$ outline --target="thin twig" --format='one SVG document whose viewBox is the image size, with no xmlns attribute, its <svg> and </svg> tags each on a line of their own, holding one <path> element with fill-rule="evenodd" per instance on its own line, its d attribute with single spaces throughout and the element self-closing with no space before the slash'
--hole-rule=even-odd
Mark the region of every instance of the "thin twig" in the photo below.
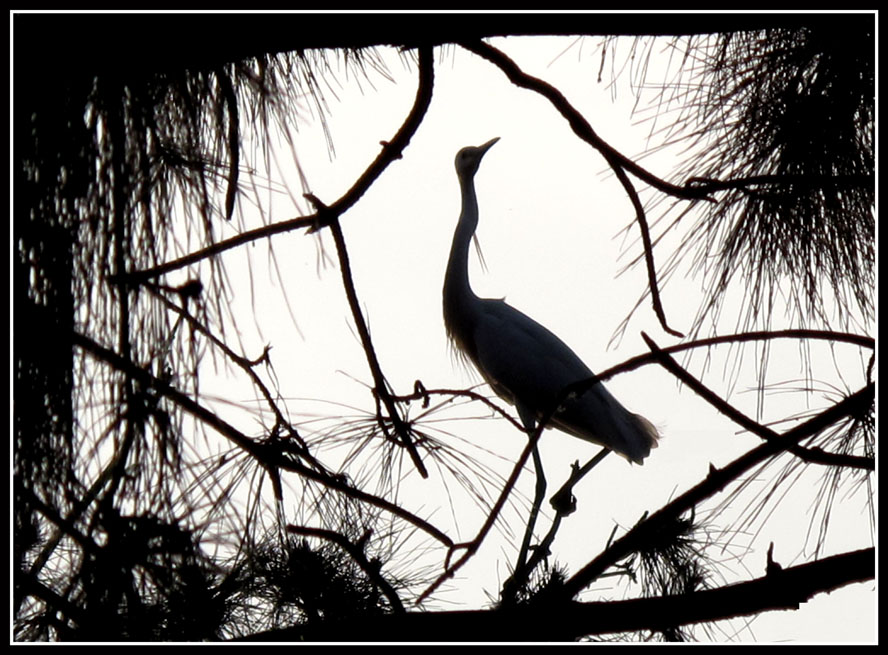
<svg viewBox="0 0 888 655">
<path fill-rule="evenodd" d="M 572 493 L 573 487 L 601 461 L 611 450 L 606 447 L 599 452 L 582 467 L 575 465 L 568 480 L 552 497 L 550 502 L 556 512 L 549 530 L 546 535 L 534 549 L 533 554 L 526 562 L 519 557 L 519 563 L 512 575 L 503 586 L 503 598 L 508 596 L 527 582 L 534 569 L 550 554 L 550 549 L 563 519 L 575 511 L 576 507 L 576 501 Z"/>
<path fill-rule="evenodd" d="M 228 133 L 229 164 L 228 183 L 225 201 L 225 220 L 230 220 L 233 214 L 237 194 L 239 169 L 240 144 L 239 140 L 240 134 L 239 115 L 237 99 L 232 83 L 224 68 L 220 66 L 215 73 L 228 113 Z"/>
<path fill-rule="evenodd" d="M 684 334 L 672 328 L 668 325 L 659 290 L 653 252 L 653 245 L 644 207 L 632 182 L 621 166 L 612 164 L 612 168 L 630 199 L 636 213 L 636 218 L 642 238 L 644 256 L 648 278 L 648 282 L 651 293 L 651 299 L 654 311 L 661 325 L 666 332 L 679 338 L 683 338 Z"/>
<path fill-rule="evenodd" d="M 521 423 L 505 410 L 485 396 L 469 389 L 428 389 L 422 388 L 407 395 L 392 395 L 393 399 L 398 402 L 410 402 L 416 400 L 426 400 L 428 396 L 436 395 L 440 395 L 456 397 L 465 397 L 482 403 L 511 423 L 516 429 L 520 430 L 524 429 Z"/>
<path fill-rule="evenodd" d="M 550 502 L 554 509 L 560 514 L 566 516 L 575 511 L 575 501 L 573 498 L 573 487 L 577 484 L 612 451 L 605 447 L 584 465 L 580 467 L 575 464 L 573 469 L 569 478 L 564 484 L 552 497 Z"/>
<path fill-rule="evenodd" d="M 411 437 L 409 428 L 402 418 L 394 401 L 388 391 L 387 383 L 380 365 L 361 311 L 355 288 L 345 241 L 338 219 L 334 219 L 329 224 L 336 246 L 344 288 L 352 314 L 374 381 L 374 392 L 385 406 L 396 433 L 407 450 L 415 466 L 423 478 L 428 478 L 428 472 Z M 316 207 L 321 208 L 320 201 L 309 194 L 309 199 Z M 386 433 L 386 427 L 380 416 L 380 428 Z"/>
<path fill-rule="evenodd" d="M 267 347 L 259 358 L 252 360 L 236 353 L 184 308 L 172 302 L 161 294 L 156 292 L 155 285 L 148 283 L 145 288 L 155 293 L 157 298 L 169 309 L 177 313 L 194 329 L 202 333 L 232 361 L 245 371 L 262 394 L 275 417 L 276 425 L 285 427 L 288 435 L 294 439 L 299 445 L 299 455 L 318 470 L 327 475 L 334 475 L 328 469 L 313 456 L 305 442 L 284 416 L 264 382 L 252 368 L 263 361 L 268 362 L 269 348 Z"/>
</svg>

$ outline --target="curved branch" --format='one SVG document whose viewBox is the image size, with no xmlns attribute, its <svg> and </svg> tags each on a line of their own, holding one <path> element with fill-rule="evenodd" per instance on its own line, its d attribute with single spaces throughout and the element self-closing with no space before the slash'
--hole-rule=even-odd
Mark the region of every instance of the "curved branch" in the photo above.
<svg viewBox="0 0 888 655">
<path fill-rule="evenodd" d="M 649 287 L 654 311 L 661 325 L 666 332 L 679 338 L 683 338 L 684 334 L 668 326 L 659 291 L 653 253 L 653 245 L 645 211 L 637 192 L 623 168 L 613 165 L 613 170 L 629 196 L 636 213 L 636 218 L 641 234 Z"/>
<path fill-rule="evenodd" d="M 584 141 L 596 148 L 605 158 L 613 168 L 622 168 L 658 190 L 676 197 L 691 200 L 707 199 L 705 192 L 695 188 L 672 184 L 658 177 L 612 147 L 597 134 L 588 122 L 570 103 L 559 90 L 541 79 L 526 74 L 506 55 L 499 50 L 481 41 L 471 42 L 460 41 L 460 46 L 491 62 L 503 71 L 510 81 L 517 86 L 536 92 L 549 100 L 558 111 L 568 122 L 575 133 Z"/>
<path fill-rule="evenodd" d="M 390 141 L 382 142 L 382 148 L 379 154 L 347 192 L 328 207 L 327 218 L 321 216 L 320 212 L 283 221 L 245 232 L 236 236 L 210 245 L 198 251 L 148 269 L 132 272 L 119 276 L 122 281 L 134 284 L 180 269 L 244 244 L 283 233 L 305 228 L 318 229 L 326 226 L 333 217 L 344 213 L 355 204 L 393 161 L 400 158 L 425 115 L 431 102 L 434 65 L 432 47 L 420 47 L 419 52 L 419 81 L 415 102 L 401 127 Z"/>
<path fill-rule="evenodd" d="M 668 326 L 660 296 L 653 256 L 653 248 L 643 206 L 634 187 L 626 174 L 627 171 L 660 191 L 685 199 L 701 199 L 706 197 L 706 193 L 692 186 L 680 186 L 669 183 L 654 175 L 612 147 L 597 134 L 588 122 L 570 103 L 559 90 L 546 82 L 525 73 L 506 55 L 494 47 L 480 41 L 475 43 L 459 43 L 462 47 L 486 59 L 501 69 L 513 84 L 536 92 L 548 99 L 568 122 L 575 133 L 584 141 L 596 148 L 604 157 L 615 173 L 630 199 L 635 210 L 643 242 L 646 265 L 654 310 L 664 330 L 677 337 L 685 336 Z"/>
<path fill-rule="evenodd" d="M 701 339 L 659 349 L 662 354 L 672 354 L 698 348 L 730 343 L 740 343 L 754 341 L 762 341 L 781 338 L 826 340 L 864 347 L 873 350 L 875 346 L 875 340 L 870 337 L 849 333 L 820 330 L 797 329 L 778 331 L 756 331 Z M 595 375 L 594 377 L 571 384 L 568 388 L 571 393 L 581 393 L 598 381 L 605 381 L 615 375 L 627 372 L 659 361 L 659 354 L 649 352 L 628 359 Z"/>
<path fill-rule="evenodd" d="M 767 441 L 780 440 L 781 436 L 775 431 L 750 418 L 725 401 L 709 388 L 704 385 L 655 344 L 643 331 L 642 336 L 661 365 L 721 413 L 748 431 Z M 814 449 L 804 448 L 797 444 L 787 445 L 787 450 L 805 461 L 829 465 L 837 465 L 874 471 L 875 465 L 873 458 L 831 453 L 818 448 Z"/>
</svg>

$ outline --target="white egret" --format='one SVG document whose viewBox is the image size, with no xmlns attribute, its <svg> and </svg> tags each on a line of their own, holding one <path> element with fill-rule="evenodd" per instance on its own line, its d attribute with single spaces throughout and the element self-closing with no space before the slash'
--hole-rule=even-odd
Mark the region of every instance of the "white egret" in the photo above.
<svg viewBox="0 0 888 655">
<path fill-rule="evenodd" d="M 455 231 L 443 287 L 443 314 L 448 335 L 459 351 L 470 360 L 497 395 L 515 406 L 522 422 L 529 433 L 544 413 L 550 412 L 560 393 L 569 384 L 591 378 L 594 374 L 566 344 L 549 330 L 502 300 L 479 298 L 471 289 L 468 273 L 469 246 L 476 229 L 479 215 L 474 180 L 482 157 L 499 139 L 495 138 L 480 146 L 463 148 L 458 152 L 455 162 L 462 198 L 461 214 Z M 548 424 L 579 438 L 604 446 L 639 465 L 657 443 L 658 431 L 648 420 L 627 410 L 608 391 L 601 382 L 597 382 L 583 394 L 565 400 Z"/>
</svg>

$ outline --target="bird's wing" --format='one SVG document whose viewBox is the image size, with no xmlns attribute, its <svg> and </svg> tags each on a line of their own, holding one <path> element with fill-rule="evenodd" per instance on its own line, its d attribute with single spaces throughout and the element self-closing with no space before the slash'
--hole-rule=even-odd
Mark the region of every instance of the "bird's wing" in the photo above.
<svg viewBox="0 0 888 655">
<path fill-rule="evenodd" d="M 510 402 L 520 399 L 527 407 L 537 412 L 547 411 L 556 400 L 559 392 L 565 385 L 593 376 L 592 372 L 567 345 L 546 328 L 516 309 L 499 300 L 484 300 L 473 334 L 478 368 L 497 393 Z"/>
<path fill-rule="evenodd" d="M 473 333 L 478 369 L 497 394 L 538 418 L 543 414 L 549 412 L 566 386 L 594 375 L 581 359 L 559 338 L 539 323 L 502 301 L 485 299 Z M 649 422 L 625 409 L 601 383 L 596 383 L 580 396 L 563 402 L 559 412 L 551 419 L 554 426 L 575 436 L 609 447 L 633 461 L 640 462 L 656 444 L 657 431 Z"/>
</svg>

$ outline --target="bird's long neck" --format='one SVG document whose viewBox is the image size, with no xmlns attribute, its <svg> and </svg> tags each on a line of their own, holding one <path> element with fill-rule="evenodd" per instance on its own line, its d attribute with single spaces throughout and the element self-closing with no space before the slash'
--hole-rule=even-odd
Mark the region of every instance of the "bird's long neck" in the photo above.
<svg viewBox="0 0 888 655">
<path fill-rule="evenodd" d="M 478 208 L 473 179 L 471 176 L 459 176 L 462 199 L 461 213 L 454 235 L 445 278 L 444 292 L 445 304 L 445 314 L 448 302 L 452 301 L 458 304 L 460 299 L 471 299 L 475 297 L 470 286 L 468 274 L 468 262 L 470 242 L 478 224 Z"/>
<path fill-rule="evenodd" d="M 454 234 L 445 279 L 443 293 L 445 325 L 451 338 L 463 349 L 467 346 L 464 336 L 466 330 L 470 329 L 472 315 L 478 300 L 471 288 L 468 275 L 468 262 L 470 242 L 478 224 L 478 208 L 473 179 L 470 175 L 460 175 L 459 180 L 462 194 L 462 204 L 460 218 Z"/>
</svg>

